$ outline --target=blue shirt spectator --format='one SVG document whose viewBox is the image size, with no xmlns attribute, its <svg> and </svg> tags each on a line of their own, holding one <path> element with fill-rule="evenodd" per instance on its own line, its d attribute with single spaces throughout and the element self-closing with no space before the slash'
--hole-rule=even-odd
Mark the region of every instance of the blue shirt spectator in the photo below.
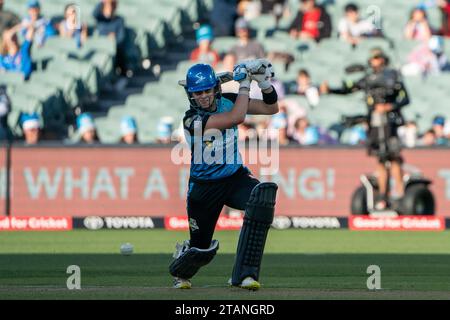
<svg viewBox="0 0 450 320">
<path fill-rule="evenodd" d="M 444 131 L 445 123 L 446 125 L 446 120 L 444 116 L 439 115 L 434 117 L 432 124 L 432 129 L 435 135 L 435 144 L 438 145 L 448 145 L 449 141 L 446 136 Z"/>
<path fill-rule="evenodd" d="M 40 2 L 37 0 L 29 0 L 27 4 L 28 11 L 28 15 L 22 20 L 22 35 L 25 36 L 29 27 L 32 25 L 35 30 L 34 38 L 34 42 L 40 47 L 44 45 L 46 40 L 50 37 L 55 36 L 57 33 L 50 22 L 45 18 L 41 15 L 41 11 Z"/>
<path fill-rule="evenodd" d="M 301 145 L 315 145 L 319 143 L 320 139 L 320 132 L 317 127 L 310 125 L 308 120 L 306 117 L 297 119 L 294 126 L 295 128 L 292 138 Z"/>
<path fill-rule="evenodd" d="M 34 27 L 29 27 L 25 40 L 22 45 L 19 44 L 17 34 L 13 28 L 3 33 L 3 41 L 2 52 L 0 52 L 0 72 L 4 71 L 9 72 L 19 72 L 23 73 L 25 79 L 28 79 L 32 72 L 32 66 L 31 51 L 32 41 L 34 33 Z"/>
</svg>

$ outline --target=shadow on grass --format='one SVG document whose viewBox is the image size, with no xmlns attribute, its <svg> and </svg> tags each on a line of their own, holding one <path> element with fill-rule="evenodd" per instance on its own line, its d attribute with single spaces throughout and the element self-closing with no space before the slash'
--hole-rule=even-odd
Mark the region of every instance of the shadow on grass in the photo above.
<svg viewBox="0 0 450 320">
<path fill-rule="evenodd" d="M 227 282 L 232 270 L 234 255 L 228 254 L 218 254 L 211 264 L 205 267 L 193 278 L 193 290 L 182 291 L 171 288 L 171 277 L 168 272 L 168 266 L 172 258 L 169 254 L 135 254 L 128 257 L 117 254 L 4 254 L 0 256 L 0 299 L 247 299 L 450 299 L 450 255 L 435 255 L 359 254 L 268 254 L 264 256 L 260 279 L 263 289 L 258 292 L 249 292 L 235 288 L 228 288 Z M 368 274 L 366 269 L 371 265 L 378 265 L 381 270 L 381 289 L 375 292 L 367 289 Z M 68 290 L 66 285 L 68 277 L 67 268 L 72 265 L 78 265 L 81 270 L 81 290 Z"/>
</svg>

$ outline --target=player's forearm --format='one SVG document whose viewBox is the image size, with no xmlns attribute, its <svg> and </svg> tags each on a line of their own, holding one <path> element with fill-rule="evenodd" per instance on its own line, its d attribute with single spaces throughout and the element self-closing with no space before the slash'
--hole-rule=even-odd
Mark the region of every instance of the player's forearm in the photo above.
<svg viewBox="0 0 450 320">
<path fill-rule="evenodd" d="M 233 123 L 238 124 L 244 122 L 246 114 L 247 114 L 249 102 L 249 89 L 247 88 L 241 87 L 239 90 L 238 96 L 236 100 L 233 110 L 229 113 L 232 118 Z"/>
</svg>

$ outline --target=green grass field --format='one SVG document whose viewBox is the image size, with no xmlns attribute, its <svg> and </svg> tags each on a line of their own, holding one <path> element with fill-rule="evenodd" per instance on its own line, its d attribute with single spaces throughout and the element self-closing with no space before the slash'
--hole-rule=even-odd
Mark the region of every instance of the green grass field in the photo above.
<svg viewBox="0 0 450 320">
<path fill-rule="evenodd" d="M 215 236 L 220 242 L 219 253 L 211 264 L 202 269 L 194 278 L 192 290 L 176 290 L 171 288 L 172 279 L 167 272 L 176 241 L 185 240 L 187 232 L 173 232 L 161 230 L 145 231 L 82 231 L 62 232 L 0 233 L 0 299 L 247 299 L 450 299 L 450 232 L 359 232 L 344 230 L 303 231 L 299 230 L 270 231 L 261 273 L 262 289 L 256 293 L 226 286 L 231 273 L 238 232 L 217 232 Z M 369 265 L 378 265 L 381 269 L 381 290 L 372 291 L 367 289 L 366 282 L 369 276 L 366 272 Z M 66 273 L 68 265 L 78 265 L 81 269 L 81 290 L 68 290 L 65 283 L 70 275 Z M 122 256 L 119 252 L 120 243 L 131 242 L 136 249 L 132 256 Z"/>
</svg>

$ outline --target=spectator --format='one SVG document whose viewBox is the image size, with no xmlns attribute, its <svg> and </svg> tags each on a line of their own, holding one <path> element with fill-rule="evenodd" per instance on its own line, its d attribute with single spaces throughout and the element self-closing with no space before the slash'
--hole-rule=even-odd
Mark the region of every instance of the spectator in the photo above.
<svg viewBox="0 0 450 320">
<path fill-rule="evenodd" d="M 418 142 L 418 146 L 434 146 L 436 143 L 436 137 L 435 132 L 431 129 L 430 129 L 422 135 Z"/>
<path fill-rule="evenodd" d="M 224 59 L 224 66 L 227 71 L 232 71 L 235 64 L 240 61 L 245 60 L 261 58 L 265 58 L 265 54 L 263 46 L 255 40 L 250 39 L 250 31 L 248 23 L 244 18 L 239 18 L 236 22 L 235 26 L 236 34 L 238 38 L 238 43 L 232 47 Z"/>
<path fill-rule="evenodd" d="M 203 63 L 212 65 L 214 69 L 219 62 L 220 58 L 217 52 L 213 48 L 212 50 L 211 44 L 213 40 L 213 31 L 210 25 L 203 25 L 198 29 L 196 31 L 196 39 L 198 46 L 197 48 L 193 50 L 190 56 L 190 60 L 193 62 Z"/>
<path fill-rule="evenodd" d="M 123 18 L 116 15 L 118 0 L 102 0 L 94 9 L 93 15 L 96 20 L 96 30 L 100 36 L 108 37 L 115 40 L 117 47 L 117 52 L 115 65 L 121 75 L 125 76 L 127 72 L 126 49 L 125 41 L 126 37 L 125 23 Z"/>
<path fill-rule="evenodd" d="M 285 12 L 288 13 L 287 6 L 286 0 L 261 0 L 261 13 L 266 14 L 272 14 L 275 18 L 275 29 L 278 29 L 279 23 Z"/>
<path fill-rule="evenodd" d="M 341 137 L 341 143 L 345 144 L 354 145 L 364 145 L 367 139 L 367 133 L 368 127 L 367 123 L 358 123 L 351 127 L 344 130 Z"/>
<path fill-rule="evenodd" d="M 341 39 L 347 42 L 352 45 L 356 45 L 365 37 L 375 36 L 380 34 L 375 25 L 369 19 L 365 20 L 360 18 L 359 13 L 359 7 L 355 4 L 351 3 L 346 5 L 345 10 L 345 16 L 340 20 L 338 28 L 339 36 Z"/>
<path fill-rule="evenodd" d="M 444 48 L 445 48 L 444 39 L 440 36 L 432 36 L 428 44 L 429 48 L 433 54 L 434 58 L 430 69 L 431 73 L 439 73 L 443 71 L 447 71 L 450 69 L 450 65 L 447 56 L 445 55 Z"/>
<path fill-rule="evenodd" d="M 32 46 L 35 29 L 34 29 L 33 25 L 30 25 L 22 45 L 19 44 L 17 33 L 18 28 L 16 27 L 3 32 L 3 42 L 1 46 L 2 50 L 0 53 L 0 74 L 2 71 L 13 72 L 19 72 L 23 74 L 25 79 L 28 79 L 32 72 L 31 46 Z"/>
<path fill-rule="evenodd" d="M 78 47 L 80 47 L 86 42 L 88 35 L 88 31 L 87 26 L 79 21 L 77 6 L 72 3 L 67 5 L 66 6 L 64 12 L 64 20 L 60 23 L 58 28 L 59 30 L 59 35 L 64 38 L 71 38 L 75 39 Z"/>
<path fill-rule="evenodd" d="M 20 118 L 20 122 L 24 137 L 25 143 L 28 145 L 34 145 L 38 143 L 40 138 L 40 130 L 41 128 L 39 115 L 36 113 L 32 113 L 34 114 L 21 114 Z"/>
<path fill-rule="evenodd" d="M 212 9 L 210 15 L 210 19 L 213 29 L 215 36 L 219 37 L 226 36 L 231 36 L 233 33 L 233 25 L 237 15 L 237 0 L 214 0 Z"/>
<path fill-rule="evenodd" d="M 305 69 L 301 69 L 298 73 L 297 80 L 293 83 L 288 86 L 288 90 L 289 94 L 296 94 L 306 96 L 308 103 L 312 106 L 318 106 L 320 98 L 319 97 L 319 90 L 317 85 L 313 85 L 311 79 L 309 72 Z"/>
<path fill-rule="evenodd" d="M 280 105 L 281 108 L 281 106 L 286 108 L 286 111 L 288 115 L 288 137 L 292 137 L 295 130 L 294 126 L 295 122 L 298 118 L 302 118 L 307 116 L 307 112 L 305 108 L 301 105 L 299 103 L 297 100 L 287 97 L 289 98 L 284 99 Z"/>
<path fill-rule="evenodd" d="M 90 114 L 88 113 L 82 113 L 84 114 L 80 114 L 77 118 L 77 123 L 78 133 L 80 136 L 80 143 L 91 144 L 93 144 L 99 141 L 94 120 Z"/>
<path fill-rule="evenodd" d="M 8 131 L 7 118 L 9 113 L 11 109 L 11 105 L 10 100 L 7 94 L 7 90 L 6 86 L 0 85 L 0 140 L 5 140 L 8 136 Z"/>
<path fill-rule="evenodd" d="M 444 46 L 442 37 L 436 36 L 432 36 L 429 41 L 418 46 L 408 55 L 408 63 L 402 67 L 402 74 L 406 76 L 428 75 L 433 74 L 438 74 L 449 69 L 449 65 L 448 60 L 443 51 Z"/>
<path fill-rule="evenodd" d="M 442 14 L 442 23 L 441 34 L 446 37 L 450 37 L 450 0 L 437 0 L 438 6 L 440 7 Z"/>
<path fill-rule="evenodd" d="M 445 117 L 441 116 L 436 116 L 433 120 L 432 125 L 432 129 L 435 135 L 435 144 L 438 145 L 448 145 L 449 141 L 446 136 L 444 130 L 445 125 L 446 121 Z"/>
<path fill-rule="evenodd" d="M 295 130 L 292 137 L 294 141 L 295 141 L 301 145 L 313 145 L 318 144 L 320 139 L 320 135 L 319 131 L 317 127 L 311 126 L 307 118 L 303 117 L 304 118 L 298 118 L 295 122 L 294 126 Z"/>
<path fill-rule="evenodd" d="M 160 119 L 160 120 L 157 127 L 158 135 L 157 140 L 156 138 L 156 143 L 165 144 L 170 144 L 172 141 L 173 123 L 173 119 L 170 117 L 164 117 Z"/>
<path fill-rule="evenodd" d="M 427 41 L 429 40 L 432 34 L 431 28 L 428 21 L 427 15 L 425 10 L 420 7 L 415 7 L 412 11 L 408 22 L 405 28 L 404 33 L 406 39 L 414 40 Z"/>
<path fill-rule="evenodd" d="M 332 28 L 331 23 L 331 18 L 324 8 L 324 7 L 316 5 L 315 0 L 301 0 L 302 5 L 301 5 L 299 10 L 289 29 L 290 34 L 293 38 L 306 40 L 313 39 L 318 42 L 324 38 L 330 37 Z"/>
<path fill-rule="evenodd" d="M 247 118 L 246 119 L 246 120 L 242 123 L 238 125 L 238 137 L 239 141 L 248 141 L 258 139 L 257 134 L 254 123 Z"/>
<path fill-rule="evenodd" d="M 418 128 L 416 122 L 412 121 L 407 121 L 405 125 L 398 128 L 398 135 L 402 143 L 402 145 L 406 146 L 408 148 L 414 148 L 418 143 Z"/>
<path fill-rule="evenodd" d="M 20 19 L 19 18 L 15 13 L 8 11 L 4 10 L 3 8 L 5 1 L 6 0 L 0 0 L 0 44 L 2 41 L 1 37 L 3 33 L 3 32 L 7 30 L 12 28 L 20 23 Z"/>
<path fill-rule="evenodd" d="M 134 144 L 138 144 L 137 130 L 137 126 L 136 121 L 133 117 L 127 116 L 122 119 L 120 126 L 121 132 L 121 143 L 129 144 L 130 145 Z"/>
<path fill-rule="evenodd" d="M 271 116 L 269 127 L 270 135 L 271 140 L 277 140 L 280 146 L 288 145 L 290 141 L 288 137 L 288 116 L 287 111 L 285 107 L 281 107 L 278 113 Z"/>
<path fill-rule="evenodd" d="M 249 21 L 261 15 L 261 5 L 260 1 L 244 0 L 240 0 L 237 7 L 237 12 L 238 16 L 243 17 L 248 21 Z"/>
<path fill-rule="evenodd" d="M 25 36 L 29 30 L 30 26 L 33 26 L 35 30 L 34 39 L 34 43 L 39 47 L 43 46 L 48 38 L 56 35 L 56 31 L 48 20 L 41 15 L 41 8 L 39 0 L 28 0 L 27 4 L 28 14 L 22 21 L 22 35 Z"/>
</svg>

